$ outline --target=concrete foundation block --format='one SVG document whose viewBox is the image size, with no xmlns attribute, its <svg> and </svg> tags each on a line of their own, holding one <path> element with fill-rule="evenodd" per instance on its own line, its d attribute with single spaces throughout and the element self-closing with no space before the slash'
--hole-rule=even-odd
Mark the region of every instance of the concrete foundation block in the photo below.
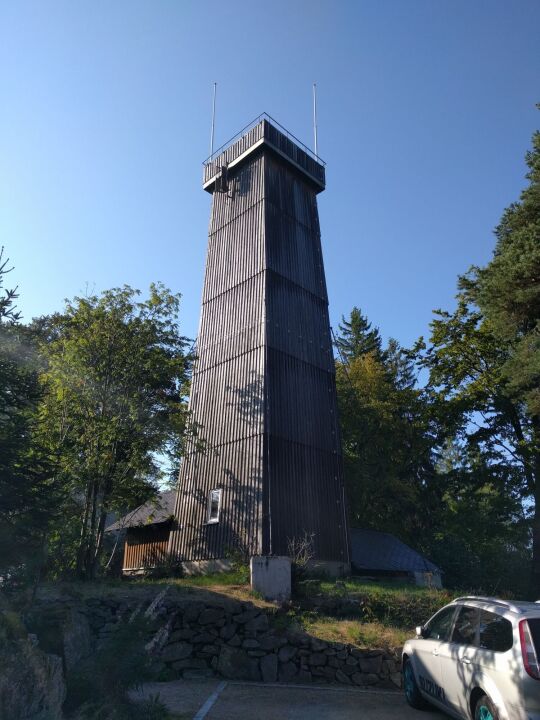
<svg viewBox="0 0 540 720">
<path fill-rule="evenodd" d="M 251 589 L 261 594 L 264 599 L 269 600 L 285 601 L 291 598 L 291 563 L 290 558 L 282 556 L 253 556 L 250 560 Z"/>
</svg>

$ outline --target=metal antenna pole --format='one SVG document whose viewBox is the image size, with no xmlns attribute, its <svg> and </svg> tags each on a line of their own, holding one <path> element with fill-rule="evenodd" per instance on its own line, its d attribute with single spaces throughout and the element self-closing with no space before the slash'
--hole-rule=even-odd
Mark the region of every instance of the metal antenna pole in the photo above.
<svg viewBox="0 0 540 720">
<path fill-rule="evenodd" d="M 217 84 L 215 81 L 213 84 L 213 92 L 212 113 L 211 134 L 210 153 L 210 157 L 212 157 L 214 150 L 214 136 L 215 120 L 215 116 L 216 94 Z"/>
<path fill-rule="evenodd" d="M 314 137 L 314 148 L 315 154 L 318 158 L 318 148 L 317 125 L 317 106 L 316 87 L 316 83 L 313 83 L 313 115 Z"/>
</svg>

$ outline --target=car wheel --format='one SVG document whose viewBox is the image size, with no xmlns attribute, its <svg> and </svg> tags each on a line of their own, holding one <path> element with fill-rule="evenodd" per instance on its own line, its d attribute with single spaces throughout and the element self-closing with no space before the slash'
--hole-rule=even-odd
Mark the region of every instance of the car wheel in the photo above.
<svg viewBox="0 0 540 720">
<path fill-rule="evenodd" d="M 482 695 L 476 704 L 475 709 L 475 714 L 474 716 L 475 720 L 498 720 L 499 716 L 497 711 L 493 703 L 490 698 L 486 695 Z"/>
<path fill-rule="evenodd" d="M 415 709 L 424 709 L 428 707 L 428 703 L 423 698 L 418 687 L 411 662 L 409 660 L 405 660 L 403 668 L 403 685 L 406 699 L 408 704 Z"/>
</svg>

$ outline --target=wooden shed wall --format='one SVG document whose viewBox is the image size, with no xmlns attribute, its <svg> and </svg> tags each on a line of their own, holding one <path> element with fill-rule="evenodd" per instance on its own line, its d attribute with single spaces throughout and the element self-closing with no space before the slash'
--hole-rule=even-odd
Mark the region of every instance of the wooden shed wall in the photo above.
<svg viewBox="0 0 540 720">
<path fill-rule="evenodd" d="M 143 527 L 127 528 L 124 547 L 123 571 L 136 571 L 145 568 L 156 567 L 166 562 L 168 554 L 168 547 L 171 523 L 167 522 Z"/>
</svg>

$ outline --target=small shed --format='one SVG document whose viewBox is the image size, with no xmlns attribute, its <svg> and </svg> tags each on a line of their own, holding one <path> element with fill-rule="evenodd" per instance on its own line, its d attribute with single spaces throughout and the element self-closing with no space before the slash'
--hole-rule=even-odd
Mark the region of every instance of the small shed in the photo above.
<svg viewBox="0 0 540 720">
<path fill-rule="evenodd" d="M 440 568 L 422 555 L 390 533 L 372 530 L 351 528 L 350 534 L 351 540 L 351 561 L 352 569 L 355 574 L 368 575 L 378 577 L 409 579 L 413 581 L 418 585 L 438 588 L 442 588 L 442 573 Z"/>
<path fill-rule="evenodd" d="M 162 493 L 156 498 L 145 503 L 105 528 L 107 533 L 121 533 L 125 531 L 122 573 L 128 575 L 141 573 L 148 569 L 162 565 L 167 562 L 169 536 L 173 519 L 176 491 L 172 490 Z"/>
</svg>

